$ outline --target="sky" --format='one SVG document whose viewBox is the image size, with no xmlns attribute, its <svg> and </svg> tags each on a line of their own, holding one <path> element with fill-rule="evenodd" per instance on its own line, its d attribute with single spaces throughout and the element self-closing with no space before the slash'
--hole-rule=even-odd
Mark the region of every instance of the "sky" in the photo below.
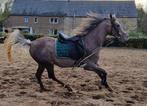
<svg viewBox="0 0 147 106">
<path fill-rule="evenodd" d="M 147 6 L 147 0 L 135 0 L 136 4 L 139 5 L 140 4 L 144 6 Z"/>
<path fill-rule="evenodd" d="M 143 11 L 147 12 L 147 0 L 135 0 L 137 7 L 141 7 L 140 6 L 145 10 Z"/>
</svg>

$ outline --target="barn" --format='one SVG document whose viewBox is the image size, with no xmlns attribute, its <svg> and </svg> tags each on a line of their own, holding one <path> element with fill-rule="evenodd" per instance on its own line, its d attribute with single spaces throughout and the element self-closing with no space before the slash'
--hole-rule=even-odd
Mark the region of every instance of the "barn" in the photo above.
<svg viewBox="0 0 147 106">
<path fill-rule="evenodd" d="M 111 13 L 116 15 L 116 16 L 124 26 L 125 29 L 129 31 L 131 30 L 135 30 L 137 26 L 137 13 L 135 3 L 135 1 L 68 1 L 61 1 L 41 0 L 13 0 L 13 4 L 11 9 L 9 18 L 6 20 L 5 25 L 6 28 L 13 27 L 11 28 L 15 27 L 28 28 L 30 33 L 35 34 L 57 35 L 58 31 L 63 31 L 67 34 L 71 34 L 72 30 L 78 26 L 83 18 L 86 18 L 87 13 L 90 12 L 94 12 L 98 14 L 103 14 L 101 15 L 107 16 Z"/>
</svg>

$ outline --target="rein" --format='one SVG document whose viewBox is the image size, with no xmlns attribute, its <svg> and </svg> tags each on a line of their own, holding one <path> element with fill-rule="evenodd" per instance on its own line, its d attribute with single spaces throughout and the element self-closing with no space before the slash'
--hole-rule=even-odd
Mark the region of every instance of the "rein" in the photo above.
<svg viewBox="0 0 147 106">
<path fill-rule="evenodd" d="M 80 59 L 76 62 L 78 64 L 75 64 L 73 68 L 76 67 L 80 67 L 83 66 L 81 67 L 85 66 L 86 63 L 81 65 L 81 63 L 82 63 L 86 60 L 92 56 L 96 53 L 98 49 L 103 48 L 101 47 L 96 47 L 96 48 L 92 50 L 92 51 L 89 55 L 85 57 Z M 105 47 L 107 47 L 115 41 L 111 40 Z"/>
</svg>

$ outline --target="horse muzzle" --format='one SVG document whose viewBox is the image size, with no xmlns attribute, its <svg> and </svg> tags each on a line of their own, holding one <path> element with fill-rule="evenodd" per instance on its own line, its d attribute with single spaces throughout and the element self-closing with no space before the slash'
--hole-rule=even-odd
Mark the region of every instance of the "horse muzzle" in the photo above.
<svg viewBox="0 0 147 106">
<path fill-rule="evenodd" d="M 125 34 L 121 34 L 120 39 L 120 41 L 124 43 L 124 42 L 128 41 L 129 38 L 128 33 L 123 33 Z"/>
</svg>

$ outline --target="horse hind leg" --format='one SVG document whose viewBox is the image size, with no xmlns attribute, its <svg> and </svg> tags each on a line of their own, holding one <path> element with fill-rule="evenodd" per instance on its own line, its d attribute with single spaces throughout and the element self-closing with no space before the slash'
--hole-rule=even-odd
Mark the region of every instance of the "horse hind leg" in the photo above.
<svg viewBox="0 0 147 106">
<path fill-rule="evenodd" d="M 72 91 L 72 90 L 69 86 L 65 84 L 61 81 L 56 78 L 54 72 L 54 66 L 52 64 L 48 64 L 47 66 L 46 64 L 46 68 L 48 73 L 48 77 L 60 84 L 64 87 L 67 88 L 68 91 Z"/>
<path fill-rule="evenodd" d="M 41 79 L 42 74 L 45 68 L 43 65 L 39 64 L 38 63 L 38 68 L 36 74 L 35 75 L 40 86 L 40 92 L 45 91 L 47 90 L 45 89 Z"/>
</svg>

